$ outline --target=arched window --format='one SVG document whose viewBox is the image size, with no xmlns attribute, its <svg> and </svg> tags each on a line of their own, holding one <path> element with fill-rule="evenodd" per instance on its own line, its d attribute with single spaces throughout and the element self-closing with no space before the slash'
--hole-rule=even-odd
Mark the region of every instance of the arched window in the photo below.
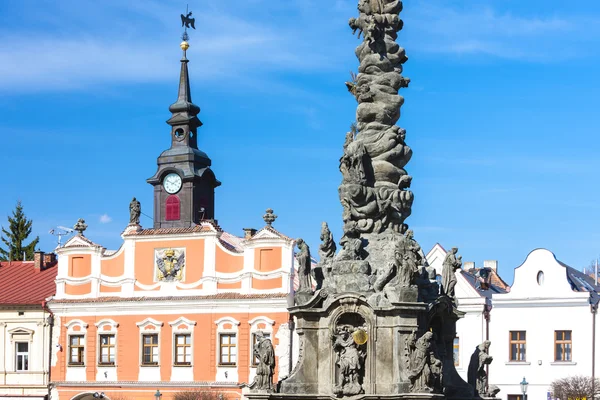
<svg viewBox="0 0 600 400">
<path fill-rule="evenodd" d="M 173 221 L 180 220 L 180 199 L 175 195 L 170 195 L 166 200 L 165 211 L 165 220 L 169 221 Z"/>
</svg>

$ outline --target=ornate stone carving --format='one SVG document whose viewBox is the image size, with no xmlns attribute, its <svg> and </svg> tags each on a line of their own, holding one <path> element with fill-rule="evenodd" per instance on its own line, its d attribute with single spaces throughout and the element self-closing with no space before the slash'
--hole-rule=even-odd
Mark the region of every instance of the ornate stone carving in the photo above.
<svg viewBox="0 0 600 400">
<path fill-rule="evenodd" d="M 138 225 L 140 224 L 141 204 L 134 196 L 129 206 L 130 214 L 130 219 L 129 224 L 132 225 Z"/>
<path fill-rule="evenodd" d="M 336 250 L 336 245 L 333 239 L 333 236 L 326 222 L 322 222 L 320 238 L 322 242 L 319 248 L 319 255 L 321 260 L 334 258 Z"/>
<path fill-rule="evenodd" d="M 406 338 L 406 352 L 409 356 L 409 361 L 408 376 L 410 383 L 410 390 L 414 393 L 441 393 L 442 389 L 442 363 L 438 356 L 436 351 L 432 332 L 425 332 L 418 340 L 415 330 Z"/>
<path fill-rule="evenodd" d="M 333 348 L 336 354 L 335 364 L 336 366 L 336 381 L 333 390 L 337 396 L 351 396 L 365 393 L 362 384 L 364 377 L 364 364 L 366 353 L 366 343 L 369 337 L 363 327 L 352 326 L 354 324 L 342 324 L 337 326 L 335 331 L 331 338 L 333 343 Z"/>
<path fill-rule="evenodd" d="M 395 125 L 399 118 L 403 99 L 398 93 L 399 89 L 408 85 L 409 80 L 401 75 L 402 65 L 407 59 L 404 49 L 396 43 L 397 32 L 402 29 L 402 22 L 398 16 L 403 4 L 397 0 L 360 0 L 358 5 L 359 17 L 350 19 L 349 24 L 352 30 L 363 36 L 363 41 L 355 51 L 360 63 L 357 76 L 353 74 L 353 81 L 345 84 L 357 100 L 356 125 L 357 133 L 352 132 L 347 135 L 343 155 L 340 160 L 340 168 L 343 177 L 339 192 L 344 211 L 345 222 L 353 221 L 360 233 L 405 232 L 404 220 L 411 214 L 413 195 L 409 190 L 410 178 L 403 168 L 411 158 L 412 152 L 405 142 L 405 130 Z"/>
<path fill-rule="evenodd" d="M 273 392 L 273 376 L 275 368 L 275 355 L 273 346 L 271 340 L 265 337 L 262 331 L 258 331 L 256 334 L 257 338 L 257 343 L 254 349 L 254 356 L 258 358 L 258 364 L 256 368 L 256 374 L 252 390 L 256 391 Z"/>
<path fill-rule="evenodd" d="M 79 235 L 83 235 L 83 232 L 87 229 L 88 225 L 86 224 L 84 219 L 80 218 L 79 218 L 77 222 L 73 227 L 74 230 L 78 232 Z"/>
<path fill-rule="evenodd" d="M 273 212 L 273 209 L 269 208 L 268 208 L 263 216 L 263 220 L 264 220 L 267 226 L 271 227 L 273 222 L 277 219 L 277 214 L 276 216 Z"/>
<path fill-rule="evenodd" d="M 458 248 L 454 247 L 448 253 L 445 258 L 443 262 L 442 279 L 442 293 L 455 300 L 455 287 L 457 282 L 455 274 L 456 270 L 460 269 L 462 265 L 462 258 L 459 256 L 457 257 Z"/>
<path fill-rule="evenodd" d="M 183 279 L 183 275 L 185 264 L 185 253 L 183 249 L 176 249 L 168 248 L 170 249 L 155 250 L 156 274 L 156 281 L 180 281 Z"/>
<path fill-rule="evenodd" d="M 468 369 L 468 382 L 474 389 L 476 394 L 478 394 L 483 397 L 493 397 L 499 390 L 496 391 L 497 387 L 492 387 L 488 388 L 488 379 L 485 367 L 493 362 L 493 357 L 489 355 L 489 349 L 491 342 L 487 340 L 477 346 L 477 347 L 471 357 Z"/>
<path fill-rule="evenodd" d="M 303 239 L 299 238 L 296 242 L 299 251 L 296 255 L 296 259 L 298 264 L 298 269 L 299 287 L 297 291 L 299 293 L 312 293 L 311 274 L 311 258 L 309 246 L 305 243 Z"/>
</svg>

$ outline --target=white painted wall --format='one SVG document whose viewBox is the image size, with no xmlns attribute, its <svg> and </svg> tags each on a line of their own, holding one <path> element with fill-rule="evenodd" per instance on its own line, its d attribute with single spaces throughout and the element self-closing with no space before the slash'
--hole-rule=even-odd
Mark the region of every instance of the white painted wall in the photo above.
<svg viewBox="0 0 600 400">
<path fill-rule="evenodd" d="M 515 269 L 515 280 L 510 292 L 505 294 L 494 294 L 492 298 L 493 309 L 490 326 L 491 354 L 495 359 L 490 367 L 490 384 L 496 384 L 501 390 L 499 397 L 506 400 L 509 394 L 521 394 L 519 383 L 525 377 L 529 384 L 528 399 L 545 399 L 552 380 L 574 375 L 582 375 L 591 376 L 592 318 L 589 302 L 589 293 L 573 291 L 568 282 L 566 268 L 557 262 L 554 254 L 544 249 L 538 249 L 531 252 L 523 264 Z M 573 343 L 572 362 L 554 362 L 554 330 L 571 330 Z M 526 362 L 509 362 L 509 331 L 526 331 Z M 543 284 L 538 284 L 537 277 L 541 270 L 544 276 Z"/>
<path fill-rule="evenodd" d="M 5 395 L 26 395 L 33 399 L 42 399 L 47 392 L 48 366 L 49 327 L 45 319 L 49 315 L 41 310 L 25 309 L 21 310 L 0 310 L 0 394 Z M 29 371 L 16 371 L 16 363 L 15 354 L 16 342 L 29 342 Z M 23 311 L 24 315 L 19 315 L 19 311 Z"/>
</svg>

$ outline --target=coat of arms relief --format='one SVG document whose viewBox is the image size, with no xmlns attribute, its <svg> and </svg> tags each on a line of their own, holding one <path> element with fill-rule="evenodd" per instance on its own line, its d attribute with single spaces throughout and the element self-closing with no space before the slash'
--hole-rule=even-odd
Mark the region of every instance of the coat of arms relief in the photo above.
<svg viewBox="0 0 600 400">
<path fill-rule="evenodd" d="M 164 281 L 168 282 L 173 281 L 180 281 L 184 279 L 185 256 L 185 248 L 168 248 L 164 249 L 155 249 L 155 281 Z"/>
</svg>

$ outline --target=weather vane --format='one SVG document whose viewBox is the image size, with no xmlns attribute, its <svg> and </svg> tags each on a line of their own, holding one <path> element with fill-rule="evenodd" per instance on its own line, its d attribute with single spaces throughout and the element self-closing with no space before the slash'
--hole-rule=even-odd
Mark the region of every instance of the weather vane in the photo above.
<svg viewBox="0 0 600 400">
<path fill-rule="evenodd" d="M 182 35 L 182 40 L 186 42 L 188 41 L 189 37 L 187 33 L 187 28 L 191 28 L 196 29 L 195 26 L 195 18 L 192 18 L 192 12 L 188 10 L 188 5 L 186 5 L 186 14 L 181 14 L 181 17 L 182 27 L 184 27 L 184 32 Z"/>
</svg>

